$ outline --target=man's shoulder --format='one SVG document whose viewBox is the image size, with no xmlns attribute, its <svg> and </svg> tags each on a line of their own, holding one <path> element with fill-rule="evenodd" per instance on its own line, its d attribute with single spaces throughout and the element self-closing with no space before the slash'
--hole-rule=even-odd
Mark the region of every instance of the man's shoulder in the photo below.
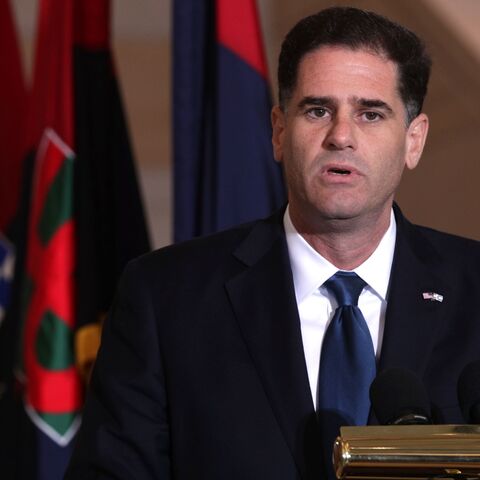
<svg viewBox="0 0 480 480">
<path fill-rule="evenodd" d="M 443 278 L 453 285 L 460 286 L 471 285 L 480 286 L 480 241 L 445 232 L 430 227 L 413 224 L 404 218 L 397 206 L 395 212 L 397 223 L 397 240 L 395 253 L 396 265 L 411 272 L 427 271 L 438 276 L 438 278 Z"/>
<path fill-rule="evenodd" d="M 443 248 L 449 248 L 453 250 L 468 251 L 476 251 L 480 253 L 480 241 L 462 236 L 435 229 L 427 226 L 417 225 L 412 226 L 423 236 L 436 245 Z"/>
<path fill-rule="evenodd" d="M 476 276 L 480 276 L 480 241 L 454 234 L 442 231 L 426 226 L 410 224 L 409 229 L 409 236 L 411 241 L 419 255 L 428 258 L 437 258 L 441 264 L 449 264 L 451 268 L 462 270 L 471 270 Z"/>
<path fill-rule="evenodd" d="M 212 234 L 195 238 L 190 240 L 167 246 L 145 254 L 129 262 L 126 271 L 135 271 L 147 276 L 153 276 L 174 275 L 179 278 L 184 278 L 188 276 L 211 274 L 223 266 L 234 265 L 242 255 L 242 250 L 247 246 L 253 250 L 259 251 L 282 231 L 280 216 L 278 213 L 271 216 L 243 224 Z"/>
<path fill-rule="evenodd" d="M 463 256 L 470 255 L 475 255 L 480 256 L 480 241 L 473 239 L 439 230 L 431 227 L 412 223 L 405 218 L 398 205 L 394 205 L 394 210 L 397 223 L 397 227 L 400 235 L 408 239 L 414 245 L 428 246 L 442 254 Z"/>
</svg>

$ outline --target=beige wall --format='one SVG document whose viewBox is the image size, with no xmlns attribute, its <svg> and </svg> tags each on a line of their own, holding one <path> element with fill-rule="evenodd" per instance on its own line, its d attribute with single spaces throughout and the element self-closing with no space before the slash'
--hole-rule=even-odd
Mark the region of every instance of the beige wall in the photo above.
<svg viewBox="0 0 480 480">
<path fill-rule="evenodd" d="M 413 172 L 406 175 L 397 197 L 406 214 L 415 221 L 441 229 L 480 239 L 480 158 L 480 69 L 480 0 L 355 0 L 334 2 L 323 0 L 258 0 L 271 75 L 273 79 L 281 40 L 291 24 L 303 16 L 316 11 L 323 6 L 338 4 L 356 5 L 384 13 L 414 29 L 427 40 L 434 58 L 434 68 L 426 110 L 431 118 L 431 130 L 426 150 L 420 166 Z M 167 244 L 170 238 L 170 160 L 171 156 L 170 95 L 170 0 L 114 0 L 114 42 L 120 79 L 124 94 L 137 162 L 140 169 L 146 204 L 155 246 Z M 27 18 L 33 19 L 35 0 L 14 0 L 19 14 L 27 59 L 31 32 Z"/>
</svg>

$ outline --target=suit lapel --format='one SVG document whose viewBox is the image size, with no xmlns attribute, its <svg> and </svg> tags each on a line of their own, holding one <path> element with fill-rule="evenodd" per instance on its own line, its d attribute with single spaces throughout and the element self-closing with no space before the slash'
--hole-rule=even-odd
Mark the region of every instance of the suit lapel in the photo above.
<svg viewBox="0 0 480 480">
<path fill-rule="evenodd" d="M 226 289 L 234 312 L 267 396 L 278 423 L 303 478 L 321 478 L 321 443 L 308 381 L 299 320 L 287 248 L 280 219 L 276 218 L 270 221 L 258 224 L 235 252 L 235 256 L 244 266 L 242 271 L 226 282 Z M 388 304 L 379 367 L 379 371 L 393 367 L 409 369 L 422 376 L 434 345 L 437 331 L 442 328 L 451 290 L 439 271 L 440 255 L 430 244 L 402 215 L 396 207 L 397 238 L 388 295 Z M 443 302 L 424 299 L 423 293 L 437 293 L 443 295 Z"/>
<path fill-rule="evenodd" d="M 450 289 L 439 272 L 441 257 L 429 242 L 408 222 L 403 217 L 397 207 L 395 211 L 397 224 L 397 239 L 388 296 L 388 303 L 379 370 L 394 367 L 410 369 L 422 377 L 433 347 L 437 331 L 442 328 L 450 296 Z M 431 300 L 423 296 L 432 293 L 443 295 L 443 301 Z"/>
<path fill-rule="evenodd" d="M 226 283 L 226 288 L 235 314 L 273 411 L 298 468 L 304 478 L 319 478 L 320 444 L 315 414 L 308 381 L 299 320 L 287 248 L 282 228 L 278 219 L 270 223 L 261 223 L 256 226 L 249 236 L 236 251 L 234 256 L 246 266 L 244 270 Z"/>
</svg>

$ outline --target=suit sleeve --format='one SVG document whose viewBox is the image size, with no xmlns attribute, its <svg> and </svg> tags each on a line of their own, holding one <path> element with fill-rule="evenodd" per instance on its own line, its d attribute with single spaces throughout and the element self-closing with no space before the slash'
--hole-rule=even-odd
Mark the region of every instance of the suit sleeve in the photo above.
<svg viewBox="0 0 480 480">
<path fill-rule="evenodd" d="M 138 264 L 134 262 L 129 265 L 120 282 L 116 300 L 105 322 L 100 350 L 93 372 L 84 412 L 82 424 L 69 468 L 66 475 L 66 480 L 105 479 L 170 480 L 170 446 L 167 413 L 167 402 L 160 348 L 158 327 L 152 301 L 151 288 L 139 271 Z"/>
</svg>

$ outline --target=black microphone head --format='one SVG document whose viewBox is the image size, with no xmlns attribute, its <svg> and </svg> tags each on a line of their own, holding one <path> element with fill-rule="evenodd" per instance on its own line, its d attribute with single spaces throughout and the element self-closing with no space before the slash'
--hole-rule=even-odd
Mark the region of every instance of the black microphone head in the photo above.
<svg viewBox="0 0 480 480">
<path fill-rule="evenodd" d="M 458 399 L 464 418 L 467 423 L 480 424 L 480 361 L 476 361 L 468 364 L 463 370 L 459 378 L 457 386 Z"/>
<path fill-rule="evenodd" d="M 372 407 L 381 425 L 394 424 L 423 424 L 430 423 L 430 406 L 428 396 L 422 381 L 412 372 L 408 370 L 397 368 L 391 368 L 382 372 L 377 375 L 370 388 L 370 396 Z"/>
</svg>

